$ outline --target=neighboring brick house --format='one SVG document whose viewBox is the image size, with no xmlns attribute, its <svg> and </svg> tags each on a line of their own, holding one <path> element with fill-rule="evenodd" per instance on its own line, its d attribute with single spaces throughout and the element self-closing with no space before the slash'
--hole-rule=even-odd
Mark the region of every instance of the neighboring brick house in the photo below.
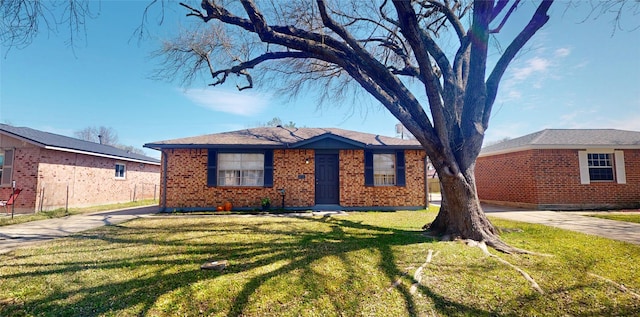
<svg viewBox="0 0 640 317">
<path fill-rule="evenodd" d="M 618 208 L 640 208 L 640 132 L 609 129 L 547 129 L 538 132 L 483 148 L 477 160 L 475 173 L 478 194 L 481 200 L 485 202 L 539 209 L 564 210 Z"/>
<path fill-rule="evenodd" d="M 144 146 L 162 151 L 161 208 L 167 211 L 180 210 L 210 210 L 231 201 L 234 209 L 259 209 L 262 197 L 270 198 L 272 208 L 283 208 L 281 194 L 284 189 L 284 209 L 305 209 L 336 208 L 353 210 L 410 209 L 424 208 L 426 202 L 425 167 L 426 154 L 417 141 L 407 140 L 332 128 L 285 128 L 281 126 L 257 128 L 150 143 Z"/>
<path fill-rule="evenodd" d="M 15 181 L 16 188 L 22 189 L 14 207 L 16 212 L 24 213 L 70 207 L 82 207 L 115 203 L 159 197 L 160 161 L 150 157 L 127 152 L 118 148 L 27 128 L 0 124 L 0 200 L 7 200 L 12 192 L 12 182 Z"/>
</svg>

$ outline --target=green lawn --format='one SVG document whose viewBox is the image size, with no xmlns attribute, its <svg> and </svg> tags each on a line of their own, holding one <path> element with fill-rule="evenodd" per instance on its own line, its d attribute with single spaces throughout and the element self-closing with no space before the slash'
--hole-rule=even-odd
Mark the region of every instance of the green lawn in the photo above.
<svg viewBox="0 0 640 317">
<path fill-rule="evenodd" d="M 64 209 L 59 209 L 48 211 L 44 211 L 31 214 L 17 214 L 12 217 L 3 213 L 0 217 L 0 226 L 3 226 L 17 224 L 39 220 L 64 217 L 70 215 L 87 213 L 119 209 L 153 205 L 157 205 L 159 201 L 150 199 L 148 200 L 141 200 L 133 202 L 103 205 L 81 208 L 71 208 L 67 211 Z"/>
<path fill-rule="evenodd" d="M 434 211 L 355 213 L 340 217 L 224 216 L 188 216 L 178 215 L 140 219 L 79 234 L 75 236 L 21 249 L 0 256 L 0 316 L 385 316 L 605 316 L 610 315 L 631 316 L 640 314 L 640 299 L 633 295 L 640 292 L 640 246 L 580 234 L 544 226 L 494 220 L 498 227 L 516 229 L 503 234 L 504 239 L 515 246 L 550 255 L 509 255 L 493 253 L 526 271 L 540 286 L 545 294 L 538 294 L 516 270 L 482 253 L 481 249 L 469 247 L 459 242 L 435 242 L 423 236 L 419 229 L 436 216 Z M 414 273 L 425 261 L 429 250 L 435 251 L 432 260 L 424 269 L 416 293 L 410 291 Z M 228 260 L 229 266 L 221 272 L 200 270 L 200 265 L 211 260 Z M 603 278 L 625 286 L 626 292 Z"/>
<path fill-rule="evenodd" d="M 640 223 L 640 214 L 638 213 L 621 214 L 619 213 L 614 214 L 608 213 L 600 213 L 596 214 L 588 214 L 588 216 L 606 219 L 636 223 Z"/>
</svg>

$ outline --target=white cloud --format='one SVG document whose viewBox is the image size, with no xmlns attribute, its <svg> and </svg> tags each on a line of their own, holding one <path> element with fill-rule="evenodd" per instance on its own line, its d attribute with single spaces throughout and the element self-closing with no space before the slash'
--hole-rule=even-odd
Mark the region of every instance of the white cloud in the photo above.
<svg viewBox="0 0 640 317">
<path fill-rule="evenodd" d="M 261 113 L 267 106 L 271 96 L 250 92 L 234 92 L 217 89 L 186 89 L 183 94 L 190 100 L 200 106 L 210 110 L 245 116 L 251 116 Z"/>
<path fill-rule="evenodd" d="M 513 73 L 513 77 L 517 80 L 524 80 L 526 79 L 535 73 L 542 73 L 546 72 L 551 63 L 550 61 L 544 58 L 538 57 L 534 57 L 526 61 L 526 66 L 519 68 L 514 68 Z"/>
<path fill-rule="evenodd" d="M 556 52 L 554 53 L 556 57 L 564 57 L 568 56 L 571 52 L 572 51 L 568 48 L 560 48 L 554 51 Z"/>
</svg>

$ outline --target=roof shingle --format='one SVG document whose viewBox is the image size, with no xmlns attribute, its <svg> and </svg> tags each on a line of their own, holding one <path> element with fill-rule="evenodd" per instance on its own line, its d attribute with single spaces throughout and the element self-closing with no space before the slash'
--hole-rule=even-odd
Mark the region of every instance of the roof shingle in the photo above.
<svg viewBox="0 0 640 317">
<path fill-rule="evenodd" d="M 295 147 L 308 141 L 325 136 L 335 137 L 347 139 L 360 144 L 364 147 L 381 147 L 414 148 L 418 149 L 422 148 L 418 141 L 412 140 L 404 140 L 397 138 L 383 136 L 335 128 L 295 128 L 291 129 L 282 127 L 262 127 L 256 128 L 205 135 L 147 143 L 143 146 L 156 149 L 169 148 L 191 148 L 220 146 L 221 147 L 234 147 L 241 146 L 281 148 Z"/>
<path fill-rule="evenodd" d="M 546 129 L 537 132 L 484 147 L 479 155 L 484 155 L 504 153 L 530 149 L 571 148 L 571 149 L 590 148 L 640 148 L 640 132 L 612 129 Z"/>
<path fill-rule="evenodd" d="M 52 133 L 37 130 L 25 127 L 16 127 L 4 124 L 0 124 L 0 133 L 20 139 L 41 147 L 50 148 L 55 148 L 61 150 L 85 152 L 90 155 L 107 156 L 129 160 L 158 164 L 160 161 L 154 158 L 143 155 L 128 152 L 124 150 L 111 146 L 82 140 Z"/>
</svg>

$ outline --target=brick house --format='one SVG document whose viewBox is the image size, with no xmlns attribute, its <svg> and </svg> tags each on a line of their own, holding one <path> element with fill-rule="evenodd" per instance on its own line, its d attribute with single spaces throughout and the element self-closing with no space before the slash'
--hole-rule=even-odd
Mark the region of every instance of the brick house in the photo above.
<svg viewBox="0 0 640 317">
<path fill-rule="evenodd" d="M 0 124 L 0 200 L 7 200 L 11 194 L 14 180 L 16 188 L 22 189 L 14 206 L 16 212 L 25 213 L 69 207 L 82 207 L 132 201 L 133 200 L 153 198 L 159 196 L 160 161 L 150 157 L 127 152 L 118 148 L 27 128 Z"/>
<path fill-rule="evenodd" d="M 425 164 L 426 156 L 419 142 L 332 128 L 286 128 L 280 126 L 257 128 L 150 143 L 145 146 L 162 152 L 161 192 L 160 205 L 163 210 L 210 210 L 231 201 L 234 209 L 260 209 L 262 198 L 269 197 L 272 208 L 303 209 L 337 208 L 350 210 L 413 209 L 424 208 L 426 203 Z"/>
<path fill-rule="evenodd" d="M 497 204 L 518 206 L 537 209 L 564 210 L 619 208 L 640 208 L 640 132 L 609 129 L 547 129 L 483 148 L 477 160 L 475 173 L 478 195 L 482 201 Z"/>
</svg>

